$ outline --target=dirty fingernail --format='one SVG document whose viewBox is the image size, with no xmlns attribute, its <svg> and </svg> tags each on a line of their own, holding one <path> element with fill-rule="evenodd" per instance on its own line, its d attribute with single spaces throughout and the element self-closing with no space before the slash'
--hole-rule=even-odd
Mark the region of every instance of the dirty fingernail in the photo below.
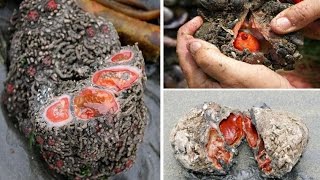
<svg viewBox="0 0 320 180">
<path fill-rule="evenodd" d="M 277 18 L 276 23 L 277 27 L 283 30 L 283 31 L 287 31 L 288 29 L 292 27 L 292 25 L 288 18 L 284 17 L 282 17 L 278 19 Z"/>
<path fill-rule="evenodd" d="M 189 46 L 189 51 L 193 54 L 195 54 L 201 47 L 202 46 L 200 42 L 195 42 L 197 41 L 190 43 Z"/>
</svg>

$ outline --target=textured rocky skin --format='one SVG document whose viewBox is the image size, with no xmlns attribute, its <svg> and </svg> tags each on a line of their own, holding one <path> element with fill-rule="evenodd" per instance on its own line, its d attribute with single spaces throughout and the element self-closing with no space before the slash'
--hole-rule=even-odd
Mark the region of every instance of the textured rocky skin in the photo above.
<svg viewBox="0 0 320 180">
<path fill-rule="evenodd" d="M 308 142 L 308 129 L 301 119 L 290 113 L 281 111 L 272 110 L 268 108 L 255 108 L 250 109 L 253 118 L 252 118 L 256 128 L 264 142 L 266 153 L 272 161 L 271 162 L 272 171 L 266 176 L 276 177 L 280 178 L 288 172 L 290 172 L 294 166 L 299 160 L 303 151 L 306 147 Z"/>
<path fill-rule="evenodd" d="M 290 70 L 294 68 L 294 63 L 302 58 L 302 56 L 298 50 L 299 46 L 303 45 L 303 38 L 300 32 L 292 33 L 285 35 L 278 35 L 272 32 L 270 25 L 271 20 L 279 13 L 290 6 L 292 4 L 286 3 L 282 3 L 276 0 L 259 0 L 253 1 L 243 0 L 245 1 L 233 0 L 230 1 L 226 0 L 200 0 L 203 7 L 199 9 L 199 13 L 205 20 L 205 22 L 195 35 L 196 37 L 207 41 L 215 45 L 227 56 L 252 64 L 262 64 L 273 70 L 282 69 Z M 255 52 L 251 52 L 247 50 L 241 51 L 235 48 L 233 44 L 239 32 L 243 31 L 252 34 L 259 40 L 261 48 L 260 51 Z"/>
<path fill-rule="evenodd" d="M 253 152 L 253 155 L 262 174 L 260 175 L 271 178 L 280 178 L 284 175 L 292 170 L 300 158 L 308 142 L 308 130 L 302 120 L 286 112 L 275 111 L 268 108 L 253 108 L 248 111 L 242 112 L 238 110 L 234 110 L 228 107 L 221 106 L 216 103 L 212 102 L 210 103 L 205 103 L 192 109 L 187 115 L 181 118 L 175 128 L 171 131 L 170 140 L 176 158 L 184 168 L 202 177 L 209 177 L 213 175 L 227 175 L 235 162 L 234 160 L 238 154 L 237 148 L 242 142 L 246 142 Z M 232 118 L 238 115 L 239 119 Z M 212 135 L 219 138 L 213 139 Z M 213 131 L 219 132 L 214 134 Z"/>
<path fill-rule="evenodd" d="M 35 138 L 44 159 L 51 169 L 71 177 L 84 177 L 98 178 L 104 176 L 110 176 L 121 172 L 131 167 L 135 160 L 135 156 L 138 145 L 142 140 L 146 121 L 146 109 L 143 99 L 144 88 L 146 80 L 143 57 L 137 46 L 131 46 L 121 47 L 118 35 L 111 23 L 105 20 L 83 12 L 77 5 L 75 0 L 26 0 L 21 3 L 19 11 L 12 19 L 14 30 L 12 37 L 10 49 L 10 65 L 3 100 L 9 116 L 17 122 L 19 128 L 27 138 Z M 107 99 L 101 99 L 102 94 L 98 93 L 94 96 L 88 96 L 87 109 L 90 119 L 81 119 L 76 113 L 77 97 L 83 98 L 82 92 L 89 88 L 110 94 Z M 59 117 L 59 113 L 69 112 L 67 122 L 59 118 L 60 123 L 50 121 L 46 112 L 51 107 L 62 97 L 69 97 L 69 104 L 65 105 L 65 109 L 53 108 L 53 116 Z M 99 84 L 93 79 L 99 70 L 108 72 L 113 69 L 115 73 L 103 74 L 102 78 L 104 85 Z M 130 58 L 126 57 L 126 52 L 130 52 Z M 90 114 L 89 110 L 95 112 Z"/>
</svg>

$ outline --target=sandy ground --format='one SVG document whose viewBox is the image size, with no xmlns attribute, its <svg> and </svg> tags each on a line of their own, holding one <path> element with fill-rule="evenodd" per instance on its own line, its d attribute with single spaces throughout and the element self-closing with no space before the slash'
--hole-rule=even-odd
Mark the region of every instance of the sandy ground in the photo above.
<svg viewBox="0 0 320 180">
<path fill-rule="evenodd" d="M 170 91 L 166 90 L 164 93 L 164 117 L 163 128 L 164 143 L 163 147 L 164 161 L 164 180 L 174 180 L 185 179 L 185 172 L 174 158 L 172 149 L 169 141 L 169 137 L 171 130 L 175 125 L 179 118 L 185 114 L 193 107 L 205 102 L 214 101 L 223 105 L 229 106 L 245 110 L 255 105 L 265 103 L 272 108 L 291 112 L 303 118 L 310 131 L 310 139 L 306 151 L 300 161 L 288 175 L 283 179 L 288 179 L 292 180 L 297 179 L 320 179 L 320 170 L 319 166 L 320 158 L 320 120 L 319 122 L 320 113 L 319 109 L 320 105 L 320 91 L 253 91 L 249 90 L 241 91 L 228 90 L 208 91 Z M 249 158 L 251 153 L 247 148 L 241 146 L 241 150 L 238 165 L 235 166 L 236 171 L 230 172 L 233 179 L 246 179 L 244 175 L 239 175 L 240 172 L 249 174 L 248 166 L 255 166 L 255 162 Z M 256 175 L 249 178 L 250 179 L 260 179 L 262 178 Z"/>
</svg>

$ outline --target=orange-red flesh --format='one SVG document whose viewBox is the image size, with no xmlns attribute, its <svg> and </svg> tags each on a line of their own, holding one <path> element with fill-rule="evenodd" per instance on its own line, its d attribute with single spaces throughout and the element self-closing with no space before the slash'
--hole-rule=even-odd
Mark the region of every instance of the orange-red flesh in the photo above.
<svg viewBox="0 0 320 180">
<path fill-rule="evenodd" d="M 63 96 L 65 97 L 60 98 L 56 101 L 49 105 L 45 112 L 45 115 L 46 119 L 52 123 L 58 123 L 69 120 L 71 115 L 70 114 L 70 101 L 68 96 Z"/>
<path fill-rule="evenodd" d="M 100 70 L 94 74 L 92 80 L 93 84 L 107 88 L 115 89 L 116 91 L 120 91 L 127 88 L 131 87 L 133 83 L 137 80 L 139 76 L 138 72 L 135 71 L 128 68 L 110 68 L 108 69 Z"/>
<path fill-rule="evenodd" d="M 257 142 L 259 137 L 258 138 L 258 134 L 256 130 L 256 129 L 252 123 L 250 118 L 246 116 L 244 116 L 243 121 L 243 127 L 246 138 L 247 141 L 250 147 L 253 148 L 257 146 Z"/>
<path fill-rule="evenodd" d="M 213 128 L 212 127 L 209 131 L 209 139 L 207 145 L 206 144 L 207 154 L 208 156 L 211 161 L 216 169 L 222 170 L 222 166 L 220 162 L 222 161 L 226 164 L 228 164 L 230 163 L 232 158 L 232 154 L 225 149 L 224 146 L 224 142 L 223 138 L 219 135 L 217 130 Z"/>
<path fill-rule="evenodd" d="M 232 145 L 236 144 L 241 140 L 243 136 L 242 123 L 242 116 L 240 115 L 230 114 L 228 118 L 221 121 L 220 125 L 219 126 L 221 133 L 222 133 L 227 144 L 232 146 Z"/>
<path fill-rule="evenodd" d="M 234 47 L 239 50 L 242 51 L 246 49 L 250 51 L 251 52 L 256 52 L 260 50 L 260 44 L 257 38 L 252 35 L 252 34 L 245 32 L 239 32 L 233 44 L 234 44 Z"/>
<path fill-rule="evenodd" d="M 133 52 L 129 50 L 123 50 L 118 53 L 112 56 L 111 61 L 114 62 L 128 61 L 132 60 L 133 56 Z"/>
<path fill-rule="evenodd" d="M 84 120 L 89 120 L 93 118 L 98 117 L 109 114 L 113 114 L 117 112 L 119 108 L 115 98 L 113 94 L 111 92 L 95 88 L 85 88 L 76 96 L 75 96 L 73 101 L 75 114 L 77 118 Z"/>
</svg>

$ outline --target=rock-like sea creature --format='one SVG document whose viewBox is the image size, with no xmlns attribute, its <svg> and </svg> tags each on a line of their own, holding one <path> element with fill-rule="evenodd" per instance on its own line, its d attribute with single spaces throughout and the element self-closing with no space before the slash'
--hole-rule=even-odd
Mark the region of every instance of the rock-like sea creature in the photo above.
<svg viewBox="0 0 320 180">
<path fill-rule="evenodd" d="M 215 45 L 227 56 L 252 64 L 263 64 L 274 70 L 281 69 L 285 69 L 290 70 L 294 68 L 294 63 L 302 58 L 302 56 L 298 50 L 299 46 L 303 45 L 303 37 L 300 32 L 292 33 L 285 35 L 277 35 L 271 30 L 270 23 L 275 16 L 283 10 L 293 5 L 289 3 L 282 3 L 277 0 L 257 0 L 253 1 L 243 0 L 199 0 L 204 7 L 199 9 L 199 13 L 206 21 L 198 31 L 195 36 L 205 40 Z"/>
<path fill-rule="evenodd" d="M 263 176 L 279 178 L 292 170 L 300 158 L 308 142 L 308 129 L 301 119 L 294 116 L 286 112 L 272 110 L 267 107 L 259 108 L 255 107 L 247 111 L 243 112 L 222 106 L 216 103 L 207 103 L 192 109 L 189 114 L 182 118 L 172 131 L 170 139 L 174 152 L 176 158 L 184 168 L 205 176 L 216 175 L 227 175 L 235 161 L 234 161 L 238 152 L 237 148 L 244 140 L 252 150 L 254 157 Z"/>
<path fill-rule="evenodd" d="M 105 20 L 86 13 L 78 7 L 75 0 L 26 0 L 21 3 L 18 13 L 12 18 L 14 30 L 9 53 L 10 64 L 3 101 L 10 117 L 16 120 L 19 128 L 27 137 L 34 138 L 40 147 L 41 154 L 50 167 L 58 172 L 71 177 L 90 177 L 95 178 L 117 174 L 131 167 L 134 162 L 138 144 L 142 141 L 146 120 L 146 109 L 143 99 L 144 87 L 146 79 L 142 54 L 136 46 L 121 47 L 118 35 L 111 23 Z"/>
</svg>

